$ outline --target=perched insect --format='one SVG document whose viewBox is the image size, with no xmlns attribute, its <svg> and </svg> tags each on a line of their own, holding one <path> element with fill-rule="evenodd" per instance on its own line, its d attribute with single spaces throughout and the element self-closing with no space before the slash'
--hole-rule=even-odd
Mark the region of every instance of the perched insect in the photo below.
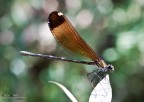
<svg viewBox="0 0 144 102">
<path fill-rule="evenodd" d="M 57 41 L 59 43 L 65 48 L 70 51 L 72 52 L 88 58 L 92 60 L 91 62 L 87 61 L 74 60 L 68 59 L 61 57 L 59 57 L 48 55 L 33 53 L 24 51 L 20 51 L 21 55 L 27 56 L 31 56 L 40 57 L 48 59 L 59 60 L 71 62 L 84 64 L 93 65 L 97 65 L 97 66 L 99 70 L 98 72 L 96 71 L 91 72 L 95 74 L 101 79 L 102 79 L 110 72 L 114 71 L 114 67 L 113 66 L 108 64 L 108 65 L 99 57 L 98 56 L 90 46 L 81 38 L 76 30 L 65 16 L 60 12 L 55 11 L 51 13 L 50 14 L 48 18 L 48 25 L 50 29 L 50 30 Z M 94 77 L 91 81 L 93 81 Z M 91 73 L 87 74 L 90 75 Z"/>
</svg>

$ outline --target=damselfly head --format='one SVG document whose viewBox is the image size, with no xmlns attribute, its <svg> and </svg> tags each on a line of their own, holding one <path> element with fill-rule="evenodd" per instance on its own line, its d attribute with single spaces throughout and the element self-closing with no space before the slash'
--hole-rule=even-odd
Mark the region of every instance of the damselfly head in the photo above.
<svg viewBox="0 0 144 102">
<path fill-rule="evenodd" d="M 108 73 L 111 72 L 115 71 L 114 70 L 114 66 L 110 65 L 107 65 Z"/>
</svg>

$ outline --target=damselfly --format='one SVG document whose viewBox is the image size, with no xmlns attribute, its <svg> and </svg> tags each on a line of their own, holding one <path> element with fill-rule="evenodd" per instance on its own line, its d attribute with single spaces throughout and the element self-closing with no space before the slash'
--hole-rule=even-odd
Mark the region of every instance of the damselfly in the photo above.
<svg viewBox="0 0 144 102">
<path fill-rule="evenodd" d="M 57 41 L 59 43 L 65 48 L 70 51 L 72 52 L 88 58 L 92 60 L 93 61 L 87 61 L 73 60 L 62 57 L 53 56 L 51 55 L 47 55 L 35 53 L 24 51 L 20 51 L 20 54 L 26 56 L 31 56 L 40 57 L 53 60 L 59 60 L 71 62 L 84 64 L 93 65 L 97 65 L 97 66 L 99 70 L 97 71 L 93 71 L 93 72 L 88 74 L 88 76 L 93 73 L 93 74 L 97 75 L 100 79 L 102 79 L 110 72 L 114 71 L 114 67 L 112 65 L 106 64 L 104 60 L 103 60 L 99 57 L 98 56 L 94 51 L 80 36 L 76 30 L 72 25 L 68 19 L 60 12 L 55 11 L 51 13 L 50 14 L 48 18 L 48 25 L 50 29 L 50 30 Z M 95 77 L 93 77 L 91 81 L 91 82 L 93 81 Z"/>
</svg>

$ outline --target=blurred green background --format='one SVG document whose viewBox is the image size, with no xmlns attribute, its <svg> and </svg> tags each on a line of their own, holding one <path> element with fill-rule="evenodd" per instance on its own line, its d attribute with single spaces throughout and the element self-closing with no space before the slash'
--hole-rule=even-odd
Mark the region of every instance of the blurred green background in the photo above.
<svg viewBox="0 0 144 102">
<path fill-rule="evenodd" d="M 50 81 L 55 81 L 60 83 L 67 87 L 76 97 L 80 102 L 88 102 L 89 96 L 92 90 L 89 80 L 87 78 L 87 73 L 91 72 L 96 66 L 83 65 L 59 61 L 48 60 L 44 60 L 39 58 L 29 57 L 20 56 L 19 51 L 24 50 L 34 52 L 59 56 L 63 56 L 67 58 L 84 60 L 84 58 L 78 57 L 70 54 L 63 49 L 57 44 L 49 30 L 47 23 L 47 18 L 50 12 L 55 10 L 63 12 L 68 18 L 76 28 L 82 37 L 106 62 L 111 64 L 115 67 L 115 71 L 110 75 L 110 79 L 112 86 L 113 93 L 113 97 L 112 102 L 143 102 L 144 92 L 144 0 L 0 0 L 0 96 L 1 94 L 0 102 L 13 102 L 9 99 L 3 99 L 2 96 L 10 96 L 14 95 L 23 97 L 27 97 L 25 99 L 18 102 L 28 101 L 26 102 L 70 102 L 69 98 L 64 94 L 62 90 L 55 85 L 47 82 Z"/>
</svg>

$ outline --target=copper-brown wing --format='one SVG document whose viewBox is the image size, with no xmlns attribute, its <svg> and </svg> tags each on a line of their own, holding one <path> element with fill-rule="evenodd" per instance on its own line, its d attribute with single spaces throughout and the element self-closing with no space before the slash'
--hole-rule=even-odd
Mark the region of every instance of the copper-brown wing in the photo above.
<svg viewBox="0 0 144 102">
<path fill-rule="evenodd" d="M 94 61 L 101 62 L 101 60 L 96 54 L 92 48 L 81 38 L 76 30 L 64 15 L 60 12 L 55 11 L 51 13 L 48 18 L 48 24 L 51 31 L 57 41 L 65 48 L 74 53 L 76 53 L 80 55 L 84 56 Z M 103 67 L 105 66 L 101 64 L 100 66 Z"/>
</svg>

